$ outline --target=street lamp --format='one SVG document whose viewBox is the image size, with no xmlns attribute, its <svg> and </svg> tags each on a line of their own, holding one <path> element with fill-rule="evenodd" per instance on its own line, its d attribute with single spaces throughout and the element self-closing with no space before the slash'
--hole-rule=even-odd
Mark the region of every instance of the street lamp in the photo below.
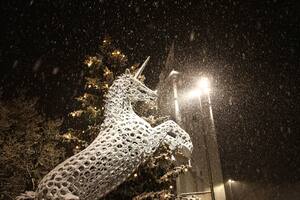
<svg viewBox="0 0 300 200">
<path fill-rule="evenodd" d="M 205 118 L 202 105 L 202 96 L 207 96 L 209 107 L 210 118 L 213 131 L 214 131 L 214 124 L 212 112 L 211 102 L 209 92 L 210 94 L 210 83 L 208 78 L 207 77 L 203 77 L 200 79 L 199 80 L 197 85 L 198 87 L 190 92 L 189 96 L 190 98 L 197 97 L 199 100 L 200 108 L 200 112 L 202 119 L 206 119 Z M 207 137 L 208 131 L 206 125 L 203 126 L 203 130 L 204 134 L 203 133 L 205 152 L 207 165 L 209 178 L 209 183 L 211 192 L 211 196 L 212 200 L 215 200 L 214 187 L 212 173 L 210 159 L 210 157 L 208 149 L 208 144 Z"/>
<path fill-rule="evenodd" d="M 206 77 L 202 77 L 198 82 L 199 89 L 203 92 L 207 94 L 210 92 L 210 83 L 208 78 Z"/>
<path fill-rule="evenodd" d="M 231 179 L 229 179 L 228 182 L 230 183 L 234 183 L 235 181 Z"/>
</svg>

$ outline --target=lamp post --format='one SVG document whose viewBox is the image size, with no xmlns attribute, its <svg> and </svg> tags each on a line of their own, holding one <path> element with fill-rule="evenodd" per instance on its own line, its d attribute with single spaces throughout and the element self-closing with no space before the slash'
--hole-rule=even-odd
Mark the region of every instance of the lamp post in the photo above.
<svg viewBox="0 0 300 200">
<path fill-rule="evenodd" d="M 208 132 L 207 124 L 202 120 L 206 119 L 205 114 L 203 110 L 202 100 L 201 97 L 205 95 L 207 96 L 208 103 L 209 109 L 209 119 L 210 117 L 212 131 L 214 131 L 215 130 L 214 125 L 213 115 L 212 111 L 210 95 L 209 94 L 210 90 L 210 86 L 208 78 L 204 77 L 199 80 L 198 84 L 198 88 L 195 90 L 191 91 L 190 96 L 194 97 L 198 97 L 201 117 L 201 121 L 203 124 L 202 129 L 203 127 L 203 138 L 204 142 L 205 154 L 209 178 L 209 182 L 212 200 L 215 200 L 214 186 L 211 166 L 210 157 L 208 149 L 208 144 L 207 137 L 209 130 Z"/>
<path fill-rule="evenodd" d="M 199 89 L 202 91 L 201 94 L 207 95 L 209 109 L 209 113 L 211 124 L 212 131 L 214 132 L 215 130 L 214 120 L 213 115 L 211 102 L 210 93 L 211 90 L 210 85 L 209 79 L 205 77 L 204 77 L 200 79 L 198 83 Z"/>
<path fill-rule="evenodd" d="M 168 76 L 168 78 L 170 78 L 172 82 L 173 95 L 174 105 L 174 111 L 175 121 L 180 125 L 182 125 L 182 120 L 179 107 L 178 95 L 177 84 L 177 80 L 179 73 L 178 71 L 172 70 Z M 183 187 L 182 187 L 184 184 L 184 179 L 187 177 L 181 176 L 180 175 L 176 181 L 176 185 L 177 193 L 181 194 Z M 191 166 L 190 161 L 189 159 L 188 164 L 189 162 L 189 166 Z"/>
<path fill-rule="evenodd" d="M 232 183 L 236 182 L 235 181 L 231 179 L 228 180 L 228 181 L 230 193 L 230 199 L 233 200 L 232 186 Z"/>
<path fill-rule="evenodd" d="M 181 125 L 182 122 L 179 108 L 178 96 L 177 85 L 177 77 L 179 73 L 180 72 L 178 72 L 174 70 L 172 70 L 169 75 L 170 78 L 172 78 L 173 95 L 174 100 L 175 116 L 176 122 Z"/>
</svg>

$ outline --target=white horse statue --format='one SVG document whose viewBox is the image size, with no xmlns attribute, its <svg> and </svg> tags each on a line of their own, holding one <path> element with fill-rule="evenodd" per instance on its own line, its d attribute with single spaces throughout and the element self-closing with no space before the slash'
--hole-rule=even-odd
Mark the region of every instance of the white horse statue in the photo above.
<svg viewBox="0 0 300 200">
<path fill-rule="evenodd" d="M 105 118 L 98 136 L 87 148 L 75 155 L 67 159 L 56 167 L 42 179 L 33 197 L 37 200 L 96 200 L 106 195 L 123 182 L 137 170 L 138 166 L 147 160 L 158 148 L 163 143 L 167 143 L 172 150 L 180 150 L 188 156 L 190 155 L 193 148 L 189 135 L 173 121 L 167 121 L 155 127 L 151 127 L 150 124 L 136 114 L 132 107 L 132 102 L 141 101 L 152 101 L 157 99 L 156 93 L 148 88 L 137 79 L 146 64 L 146 61 L 135 76 L 132 76 L 128 70 L 121 76 L 116 79 L 110 88 L 107 97 L 105 108 Z"/>
</svg>

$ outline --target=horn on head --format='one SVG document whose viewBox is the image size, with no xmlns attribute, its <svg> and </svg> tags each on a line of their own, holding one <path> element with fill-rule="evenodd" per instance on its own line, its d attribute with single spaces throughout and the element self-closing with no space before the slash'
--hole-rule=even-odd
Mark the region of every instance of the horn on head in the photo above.
<svg viewBox="0 0 300 200">
<path fill-rule="evenodd" d="M 134 77 L 137 78 L 140 76 L 148 62 L 150 58 L 150 56 L 147 57 L 147 58 L 136 73 Z"/>
</svg>

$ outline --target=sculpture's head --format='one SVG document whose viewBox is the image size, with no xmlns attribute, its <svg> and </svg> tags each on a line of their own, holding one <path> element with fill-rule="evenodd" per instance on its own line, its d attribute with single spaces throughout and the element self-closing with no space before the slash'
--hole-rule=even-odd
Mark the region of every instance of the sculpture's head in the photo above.
<svg viewBox="0 0 300 200">
<path fill-rule="evenodd" d="M 129 99 L 131 102 L 144 101 L 154 101 L 157 99 L 157 95 L 155 91 L 152 90 L 147 87 L 135 77 L 131 75 L 129 70 L 127 69 L 125 72 L 125 76 L 129 84 L 127 88 L 127 92 Z"/>
<path fill-rule="evenodd" d="M 126 88 L 126 93 L 128 98 L 130 102 L 145 101 L 154 101 L 157 99 L 157 95 L 155 91 L 152 90 L 147 87 L 141 82 L 138 79 L 145 67 L 150 58 L 149 56 L 141 66 L 134 76 L 132 75 L 128 69 L 126 69 L 125 74 L 120 78 L 124 81 L 123 83 Z"/>
<path fill-rule="evenodd" d="M 139 69 L 137 73 L 134 76 L 131 74 L 129 69 L 126 69 L 125 73 L 117 78 L 113 83 L 109 90 L 109 92 L 107 96 L 108 99 L 113 99 L 115 102 L 122 101 L 125 99 L 130 102 L 145 101 L 154 101 L 157 99 L 157 95 L 155 91 L 153 91 L 147 87 L 141 82 L 138 79 L 138 78 L 142 72 L 146 64 L 149 59 L 149 56 L 147 59 Z"/>
</svg>

